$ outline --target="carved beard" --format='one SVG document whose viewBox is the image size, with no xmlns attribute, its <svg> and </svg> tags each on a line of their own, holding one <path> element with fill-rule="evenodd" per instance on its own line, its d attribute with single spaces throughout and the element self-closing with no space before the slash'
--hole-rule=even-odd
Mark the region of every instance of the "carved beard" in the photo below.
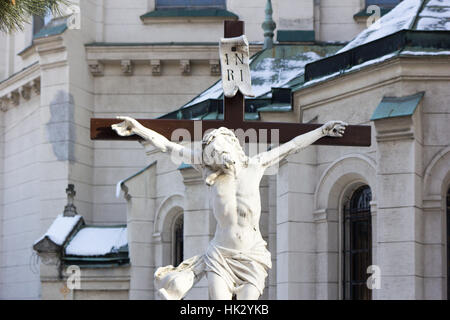
<svg viewBox="0 0 450 320">
<path fill-rule="evenodd" d="M 218 150 L 214 147 L 214 143 L 204 149 L 204 153 L 203 160 L 205 162 L 205 166 L 213 172 L 207 176 L 206 180 L 206 184 L 210 186 L 214 184 L 216 179 L 222 174 L 229 174 L 236 175 L 236 161 L 232 157 L 230 153 L 223 151 Z"/>
</svg>

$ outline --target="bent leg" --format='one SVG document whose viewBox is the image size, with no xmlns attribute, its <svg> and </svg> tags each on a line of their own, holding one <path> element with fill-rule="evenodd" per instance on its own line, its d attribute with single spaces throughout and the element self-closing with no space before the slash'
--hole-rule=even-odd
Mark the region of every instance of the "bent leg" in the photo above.
<svg viewBox="0 0 450 320">
<path fill-rule="evenodd" d="M 260 296 L 260 292 L 259 291 L 253 284 L 248 283 L 239 288 L 239 289 L 236 293 L 236 299 L 239 300 L 258 300 Z"/>
<path fill-rule="evenodd" d="M 226 283 L 219 275 L 214 272 L 209 271 L 207 274 L 209 294 L 209 299 L 212 300 L 231 300 L 232 296 L 232 291 L 231 293 Z"/>
</svg>

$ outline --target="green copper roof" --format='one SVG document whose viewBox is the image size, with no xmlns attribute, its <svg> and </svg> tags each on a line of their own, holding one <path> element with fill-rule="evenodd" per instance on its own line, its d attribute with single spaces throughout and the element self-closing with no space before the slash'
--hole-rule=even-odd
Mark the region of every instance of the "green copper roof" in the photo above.
<svg viewBox="0 0 450 320">
<path fill-rule="evenodd" d="M 238 19 L 237 15 L 231 12 L 224 9 L 211 8 L 201 9 L 176 8 L 175 9 L 171 9 L 157 10 L 151 11 L 145 14 L 140 17 L 141 19 L 150 18 L 162 18 L 175 17 L 173 18 L 180 17 L 180 18 L 187 17 L 223 17 L 234 18 Z"/>
<path fill-rule="evenodd" d="M 183 161 L 182 163 L 178 168 L 178 170 L 182 170 L 186 169 L 193 168 L 192 165 L 184 163 Z"/>
<path fill-rule="evenodd" d="M 384 97 L 381 102 L 375 110 L 370 120 L 377 120 L 396 117 L 409 116 L 413 114 L 423 97 L 425 92 L 420 92 L 411 96 L 401 97 Z"/>
<path fill-rule="evenodd" d="M 51 25 L 42 29 L 37 33 L 33 36 L 33 39 L 36 39 L 51 36 L 60 34 L 64 32 L 67 28 L 66 22 L 62 24 L 56 25 Z"/>
<path fill-rule="evenodd" d="M 146 171 L 148 169 L 157 163 L 157 161 L 154 161 L 139 171 L 128 177 L 118 182 L 119 185 L 121 185 L 131 179 Z"/>
<path fill-rule="evenodd" d="M 259 112 L 288 112 L 292 111 L 292 107 L 291 104 L 285 103 L 275 103 L 273 104 L 269 104 L 266 106 L 259 108 L 258 109 Z"/>
<path fill-rule="evenodd" d="M 256 98 L 245 98 L 245 120 L 260 120 L 259 112 L 266 112 L 285 111 L 291 102 L 291 88 L 304 82 L 304 66 L 310 62 L 333 54 L 343 46 L 338 44 L 312 44 L 308 45 L 294 44 L 277 44 L 271 49 L 263 50 L 254 55 L 251 59 L 250 65 L 252 80 L 252 85 Z M 223 92 L 221 80 L 217 82 L 179 109 L 159 117 L 163 119 L 181 119 L 214 120 L 223 119 Z M 275 107 L 283 104 L 283 108 Z M 266 107 L 266 109 L 260 109 Z"/>
</svg>

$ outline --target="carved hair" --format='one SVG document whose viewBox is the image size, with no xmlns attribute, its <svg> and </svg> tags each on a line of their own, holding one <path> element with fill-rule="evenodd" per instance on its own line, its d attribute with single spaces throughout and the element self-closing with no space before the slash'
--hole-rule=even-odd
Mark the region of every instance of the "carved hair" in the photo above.
<svg viewBox="0 0 450 320">
<path fill-rule="evenodd" d="M 248 165 L 248 158 L 242 148 L 234 132 L 224 127 L 219 127 L 221 128 L 215 129 L 204 136 L 202 143 L 202 149 L 204 150 L 205 147 L 213 142 L 217 136 L 223 136 L 229 144 L 233 146 L 233 150 L 230 150 L 230 153 L 236 154 L 243 165 L 246 166 Z"/>
</svg>

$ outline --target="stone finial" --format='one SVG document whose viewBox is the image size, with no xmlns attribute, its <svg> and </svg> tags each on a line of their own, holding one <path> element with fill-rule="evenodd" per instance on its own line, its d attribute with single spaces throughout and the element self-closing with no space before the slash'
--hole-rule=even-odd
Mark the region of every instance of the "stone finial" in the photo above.
<svg viewBox="0 0 450 320">
<path fill-rule="evenodd" d="M 73 201 L 74 203 L 74 198 L 76 194 L 76 192 L 73 184 L 69 184 L 67 188 L 66 187 L 67 201 L 67 205 L 65 206 L 63 216 L 70 217 L 77 215 L 76 207 L 74 206 Z"/>
<path fill-rule="evenodd" d="M 271 0 L 267 0 L 265 11 L 265 19 L 262 25 L 262 27 L 264 31 L 264 44 L 263 49 L 269 49 L 273 47 L 273 43 L 274 31 L 276 28 L 276 24 L 273 20 L 272 15 L 273 13 L 272 4 Z"/>
</svg>

